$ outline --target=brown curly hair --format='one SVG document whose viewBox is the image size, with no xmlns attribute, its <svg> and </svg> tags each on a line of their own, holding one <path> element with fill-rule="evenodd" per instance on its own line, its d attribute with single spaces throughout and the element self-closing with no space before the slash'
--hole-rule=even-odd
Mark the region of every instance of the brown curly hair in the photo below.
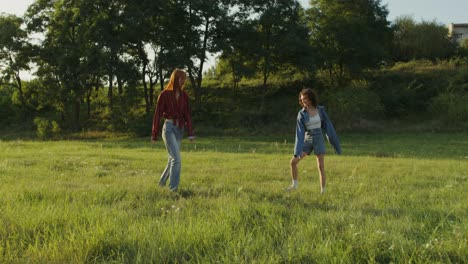
<svg viewBox="0 0 468 264">
<path fill-rule="evenodd" d="M 314 107 L 316 108 L 318 105 L 318 98 L 317 94 L 311 89 L 306 87 L 304 88 L 303 88 L 299 94 L 298 98 L 299 100 L 299 105 L 302 107 L 304 107 L 301 100 L 301 95 L 307 96 L 311 102 Z"/>
</svg>

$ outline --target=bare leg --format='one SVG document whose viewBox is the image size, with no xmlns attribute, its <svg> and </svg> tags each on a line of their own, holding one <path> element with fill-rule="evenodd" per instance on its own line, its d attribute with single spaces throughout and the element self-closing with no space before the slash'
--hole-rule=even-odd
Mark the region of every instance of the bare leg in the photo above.
<svg viewBox="0 0 468 264">
<path fill-rule="evenodd" d="M 290 162 L 290 166 L 291 176 L 292 180 L 297 180 L 298 178 L 298 170 L 297 165 L 300 161 L 300 159 L 296 157 L 293 157 Z"/>
<path fill-rule="evenodd" d="M 324 154 L 320 154 L 316 156 L 317 160 L 317 165 L 319 173 L 320 179 L 321 194 L 325 193 L 326 179 L 325 169 L 324 166 L 325 166 L 324 161 Z"/>
<path fill-rule="evenodd" d="M 298 171 L 297 165 L 307 154 L 303 152 L 301 155 L 301 158 L 295 157 L 292 158 L 290 162 L 290 164 L 291 178 L 293 183 L 292 184 L 288 189 L 289 190 L 293 189 L 297 189 Z M 291 188 L 291 187 L 293 187 L 295 188 Z"/>
</svg>

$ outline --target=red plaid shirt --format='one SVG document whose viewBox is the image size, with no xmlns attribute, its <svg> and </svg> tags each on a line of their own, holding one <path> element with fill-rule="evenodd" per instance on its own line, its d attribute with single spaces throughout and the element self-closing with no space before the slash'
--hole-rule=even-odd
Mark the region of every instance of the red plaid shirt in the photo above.
<svg viewBox="0 0 468 264">
<path fill-rule="evenodd" d="M 189 106 L 189 98 L 186 92 L 182 90 L 180 94 L 178 99 L 176 99 L 175 94 L 173 90 L 163 90 L 158 98 L 153 120 L 152 133 L 152 139 L 157 140 L 159 133 L 160 126 L 160 122 L 161 118 L 170 119 L 174 120 L 175 124 L 180 128 L 186 128 L 188 131 L 188 136 L 193 136 L 192 122 L 191 118 L 191 114 Z"/>
</svg>

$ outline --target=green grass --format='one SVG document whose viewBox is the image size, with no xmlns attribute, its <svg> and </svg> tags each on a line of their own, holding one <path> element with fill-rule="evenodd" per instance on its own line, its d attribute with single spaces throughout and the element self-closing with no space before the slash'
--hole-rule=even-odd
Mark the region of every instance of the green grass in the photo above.
<svg viewBox="0 0 468 264">
<path fill-rule="evenodd" d="M 436 134 L 430 133 L 408 134 L 382 134 L 345 134 L 341 136 L 344 153 L 341 157 L 331 153 L 326 157 L 327 193 L 320 196 L 318 178 L 314 159 L 308 158 L 300 163 L 300 190 L 291 194 L 283 191 L 289 184 L 289 165 L 293 144 L 291 137 L 261 138 L 200 138 L 193 144 L 183 143 L 183 163 L 180 192 L 175 194 L 155 186 L 167 159 L 162 143 L 152 144 L 143 139 L 108 139 L 81 141 L 51 141 L 45 142 L 16 140 L 0 141 L 0 263 L 317 263 L 468 263 L 468 253 L 468 134 Z"/>
</svg>

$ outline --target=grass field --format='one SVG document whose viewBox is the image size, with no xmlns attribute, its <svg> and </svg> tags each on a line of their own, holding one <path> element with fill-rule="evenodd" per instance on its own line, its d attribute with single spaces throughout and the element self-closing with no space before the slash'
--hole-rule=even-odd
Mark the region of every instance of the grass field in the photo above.
<svg viewBox="0 0 468 264">
<path fill-rule="evenodd" d="M 181 186 L 177 195 L 155 185 L 168 159 L 162 143 L 151 144 L 144 139 L 119 138 L 82 141 L 32 141 L 14 140 L 0 141 L 0 263 L 307 263 L 468 263 L 468 134 L 409 134 L 389 133 L 385 134 L 342 134 L 341 139 L 344 153 L 340 156 L 331 153 L 326 157 L 327 193 L 321 196 L 314 158 L 307 158 L 299 164 L 300 178 L 299 190 L 290 194 L 283 190 L 289 185 L 289 160 L 292 154 L 293 138 L 199 138 L 193 143 L 183 142 Z"/>
</svg>

